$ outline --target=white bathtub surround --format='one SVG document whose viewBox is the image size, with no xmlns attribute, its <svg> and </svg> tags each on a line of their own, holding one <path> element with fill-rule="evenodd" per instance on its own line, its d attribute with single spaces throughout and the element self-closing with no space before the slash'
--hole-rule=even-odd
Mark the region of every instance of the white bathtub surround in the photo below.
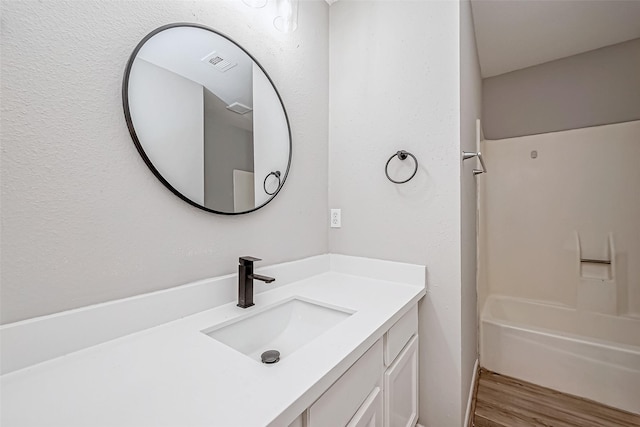
<svg viewBox="0 0 640 427">
<path fill-rule="evenodd" d="M 482 151 L 490 171 L 480 182 L 480 202 L 478 302 L 483 309 L 481 317 L 480 364 L 486 369 L 640 414 L 640 264 L 636 261 L 640 255 L 640 194 L 637 189 L 640 177 L 637 161 L 640 156 L 640 121 L 482 142 Z M 580 259 L 607 260 L 612 264 L 580 262 Z"/>
<path fill-rule="evenodd" d="M 479 243 L 482 269 L 478 279 L 479 308 L 483 306 L 488 295 L 502 295 L 542 301 L 597 311 L 615 312 L 622 315 L 640 316 L 640 235 L 640 191 L 640 169 L 637 161 L 640 157 L 640 121 L 492 141 L 482 142 L 482 150 L 489 171 L 480 182 L 480 229 Z M 613 259 L 607 279 L 602 265 L 580 265 L 577 260 L 581 257 L 593 259 Z M 599 290 L 593 282 L 599 276 L 605 281 Z M 614 284 L 608 280 L 615 281 L 615 302 L 602 300 L 614 296 Z M 532 151 L 538 152 L 535 159 L 530 156 Z M 579 236 L 579 245 L 575 242 L 577 232 Z"/>
<path fill-rule="evenodd" d="M 46 323 L 65 325 L 58 337 L 70 332 L 72 345 L 79 346 L 87 342 L 83 335 L 90 334 L 100 324 L 110 324 L 124 336 L 118 338 L 101 336 L 109 341 L 6 374 L 2 376 L 2 425 L 40 425 L 45 418 L 50 425 L 80 426 L 119 425 L 208 425 L 243 426 L 286 425 L 304 410 L 425 294 L 425 268 L 421 266 L 334 255 L 323 256 L 261 269 L 260 273 L 272 275 L 280 285 L 264 293 L 260 288 L 255 296 L 256 306 L 249 309 L 237 308 L 234 301 L 211 309 L 186 317 L 177 310 L 170 315 L 178 320 L 168 321 L 168 315 L 155 313 L 171 306 L 168 296 L 160 292 L 63 313 L 3 327 L 2 338 L 12 329 L 36 336 L 44 330 L 56 330 Z M 202 331 L 278 304 L 293 297 L 350 310 L 353 314 L 276 364 L 266 366 L 205 335 Z M 196 305 L 195 293 L 205 296 L 214 287 L 230 287 L 233 294 L 238 290 L 234 275 L 207 282 L 200 282 L 173 289 L 171 297 L 188 305 Z M 3 347 L 3 353 L 16 355 L 43 352 L 43 346 L 31 339 L 29 347 L 15 348 L 17 341 Z M 122 326 L 137 317 L 144 318 L 138 324 L 149 328 L 133 334 Z M 311 277 L 299 278 L 300 266 L 311 266 Z M 383 280 L 371 278 L 370 270 L 382 275 Z"/>
<path fill-rule="evenodd" d="M 614 316 L 578 310 L 563 306 L 508 297 L 490 296 L 485 303 L 481 318 L 480 360 L 483 367 L 494 372 L 522 379 L 539 385 L 586 398 L 628 411 L 640 414 L 640 319 L 630 317 Z"/>
</svg>

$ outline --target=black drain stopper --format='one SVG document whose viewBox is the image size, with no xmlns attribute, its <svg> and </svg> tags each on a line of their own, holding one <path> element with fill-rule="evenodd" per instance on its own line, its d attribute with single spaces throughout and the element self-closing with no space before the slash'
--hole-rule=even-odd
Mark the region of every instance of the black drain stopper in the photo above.
<svg viewBox="0 0 640 427">
<path fill-rule="evenodd" d="M 276 350 L 268 350 L 264 352 L 263 352 L 261 356 L 262 363 L 269 364 L 277 363 L 280 359 L 280 352 Z"/>
</svg>

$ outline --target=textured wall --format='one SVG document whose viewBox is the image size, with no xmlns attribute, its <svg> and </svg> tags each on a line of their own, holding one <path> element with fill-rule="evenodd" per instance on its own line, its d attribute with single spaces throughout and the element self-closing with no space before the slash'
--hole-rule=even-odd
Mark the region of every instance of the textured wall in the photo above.
<svg viewBox="0 0 640 427">
<path fill-rule="evenodd" d="M 479 294 L 481 307 L 488 294 L 498 294 L 576 306 L 580 282 L 575 232 L 580 234 L 583 257 L 607 259 L 607 234 L 613 233 L 616 252 L 616 277 L 620 301 L 620 314 L 640 315 L 640 173 L 637 163 L 640 157 L 640 121 L 516 138 L 482 142 L 489 172 L 481 184 L 481 252 L 485 253 L 486 270 L 480 279 Z M 532 159 L 530 153 L 537 150 L 537 159 Z"/>
<path fill-rule="evenodd" d="M 477 167 L 477 159 L 464 161 L 460 177 L 461 185 L 461 299 L 461 400 L 462 410 L 466 411 L 467 401 L 473 375 L 473 368 L 478 355 L 477 334 L 477 303 L 476 280 L 477 252 L 476 230 L 477 204 L 477 181 L 484 179 L 484 175 L 474 176 L 472 170 Z M 466 0 L 460 2 L 460 139 L 461 151 L 477 151 L 476 128 L 476 121 L 481 115 L 482 82 L 476 44 L 470 1 Z"/>
<path fill-rule="evenodd" d="M 330 16 L 330 180 L 329 195 L 330 207 L 342 209 L 342 228 L 329 230 L 330 252 L 423 264 L 428 270 L 428 294 L 421 306 L 420 382 L 421 386 L 420 423 L 429 426 L 457 426 L 462 424 L 460 377 L 461 373 L 460 248 L 460 210 L 459 41 L 459 2 L 371 1 L 341 1 L 331 5 Z M 421 164 L 417 174 L 408 184 L 396 185 L 386 179 L 384 169 L 387 159 L 399 149 L 411 151 Z M 411 171 L 413 166 L 410 159 L 403 165 L 396 159 L 388 169 L 397 180 Z"/>
<path fill-rule="evenodd" d="M 483 131 L 488 139 L 500 139 L 636 120 L 640 120 L 640 38 L 630 41 L 493 77 L 483 80 Z"/>
<path fill-rule="evenodd" d="M 242 2 L 210 1 L 90 1 L 2 2 L 1 163 L 2 170 L 1 309 L 4 323 L 174 286 L 199 279 L 234 272 L 239 254 L 260 256 L 269 264 L 327 252 L 327 205 L 328 5 L 323 1 L 305 1 L 300 4 L 299 30 L 287 36 L 273 29 L 271 10 L 247 8 Z M 291 121 L 294 150 L 290 176 L 281 194 L 257 213 L 232 217 L 215 215 L 193 208 L 170 193 L 149 171 L 135 149 L 125 125 L 120 94 L 123 71 L 131 51 L 145 34 L 161 25 L 177 21 L 202 23 L 229 35 L 250 51 L 271 75 L 282 96 Z"/>
</svg>

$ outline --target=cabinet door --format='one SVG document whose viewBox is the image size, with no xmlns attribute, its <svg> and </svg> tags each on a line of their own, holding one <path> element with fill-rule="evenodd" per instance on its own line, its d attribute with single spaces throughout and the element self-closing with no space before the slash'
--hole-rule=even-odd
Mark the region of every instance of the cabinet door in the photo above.
<svg viewBox="0 0 640 427">
<path fill-rule="evenodd" d="M 417 335 L 412 338 L 386 372 L 384 376 L 384 409 L 385 427 L 413 427 L 417 423 L 418 417 L 418 338 Z"/>
<path fill-rule="evenodd" d="M 371 393 L 353 417 L 346 427 L 383 427 L 382 413 L 383 409 L 382 402 L 382 393 L 379 387 L 376 387 Z"/>
</svg>

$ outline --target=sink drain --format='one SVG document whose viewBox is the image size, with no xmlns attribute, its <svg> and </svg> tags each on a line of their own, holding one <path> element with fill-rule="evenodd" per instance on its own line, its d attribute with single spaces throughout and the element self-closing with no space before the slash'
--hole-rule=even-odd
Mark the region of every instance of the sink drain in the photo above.
<svg viewBox="0 0 640 427">
<path fill-rule="evenodd" d="M 277 363 L 280 359 L 280 352 L 276 350 L 268 350 L 264 352 L 263 352 L 261 356 L 261 359 L 262 363 L 269 364 Z"/>
</svg>

